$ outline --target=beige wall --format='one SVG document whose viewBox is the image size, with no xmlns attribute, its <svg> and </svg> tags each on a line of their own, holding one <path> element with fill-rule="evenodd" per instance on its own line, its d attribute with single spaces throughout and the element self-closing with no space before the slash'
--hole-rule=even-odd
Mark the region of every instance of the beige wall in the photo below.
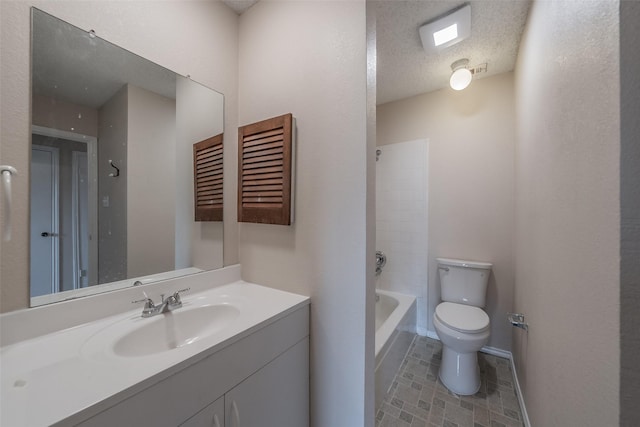
<svg viewBox="0 0 640 427">
<path fill-rule="evenodd" d="M 195 267 L 208 270 L 223 267 L 223 224 L 219 222 L 195 222 L 193 171 L 193 144 L 221 133 L 223 129 L 222 95 L 184 77 L 178 77 L 176 86 L 177 124 L 177 136 L 175 148 L 175 157 L 178 173 L 176 183 L 176 263 L 176 268 Z M 227 139 L 226 134 L 223 143 L 224 154 L 228 165 L 230 160 L 235 161 L 236 140 Z M 235 221 L 235 199 L 225 195 L 225 203 L 224 222 Z M 225 173 L 224 180 L 224 191 L 236 188 L 237 177 L 229 178 Z M 227 239 L 235 239 L 234 234 Z M 233 207 L 232 213 L 227 212 Z"/>
<path fill-rule="evenodd" d="M 127 85 L 128 96 L 127 151 L 127 237 L 126 241 L 127 273 L 128 278 L 175 270 L 176 158 L 175 154 L 176 140 L 176 104 L 173 100 L 131 85 Z"/>
<path fill-rule="evenodd" d="M 61 130 L 89 136 L 97 136 L 98 128 L 98 111 L 90 107 L 79 105 L 40 95 L 34 95 L 32 102 L 32 124 L 49 128 Z"/>
<path fill-rule="evenodd" d="M 508 73 L 475 81 L 461 93 L 446 89 L 378 106 L 377 113 L 377 134 L 378 146 L 423 138 L 429 139 L 428 196 L 429 201 L 428 226 L 429 279 L 428 304 L 429 329 L 433 331 L 432 315 L 441 298 L 435 258 L 442 257 L 487 261 L 494 264 L 488 290 L 486 310 L 491 320 L 491 336 L 488 345 L 510 351 L 511 332 L 505 321 L 505 314 L 512 309 L 514 273 L 513 242 L 514 204 L 514 154 L 515 140 L 513 74 Z"/>
<path fill-rule="evenodd" d="M 287 2 L 262 0 L 240 17 L 240 42 L 239 121 L 242 125 L 290 112 L 297 118 L 297 144 L 295 224 L 288 226 L 243 223 L 239 225 L 239 249 L 244 279 L 311 296 L 311 424 L 318 427 L 343 427 L 373 425 L 373 320 L 365 317 L 366 305 L 367 259 L 375 254 L 367 252 L 367 213 L 367 168 L 374 168 L 373 158 L 367 150 L 366 133 L 366 38 L 365 5 L 363 1 L 336 2 L 316 1 Z"/>
<path fill-rule="evenodd" d="M 128 92 L 126 84 L 99 109 L 98 117 L 98 132 L 100 136 L 98 144 L 98 228 L 98 283 L 105 283 L 127 279 L 127 207 L 128 203 L 127 194 L 127 185 L 129 172 L 128 161 Z M 115 165 L 120 168 L 120 175 L 116 177 L 110 177 L 114 170 L 108 160 L 112 160 Z"/>
<path fill-rule="evenodd" d="M 514 329 L 514 358 L 531 423 L 535 426 L 615 426 L 619 420 L 619 305 L 620 183 L 619 26 L 618 3 L 605 1 L 539 1 L 533 3 L 519 54 L 516 83 L 517 132 L 516 267 L 515 310 L 525 314 L 530 327 L 529 333 Z"/>
<path fill-rule="evenodd" d="M 46 1 L 15 1 L 3 0 L 0 4 L 0 142 L 1 163 L 15 166 L 20 174 L 15 180 L 13 239 L 11 244 L 0 243 L 1 262 L 0 269 L 0 312 L 28 307 L 28 179 L 30 100 L 30 67 L 29 54 L 30 32 L 30 6 L 35 6 L 81 28 L 93 29 L 102 37 L 150 60 L 225 93 L 225 141 L 233 141 L 237 138 L 238 16 L 219 1 L 122 2 L 102 0 L 87 2 L 50 0 Z M 235 144 L 231 144 L 225 158 L 225 189 L 225 199 L 230 201 L 225 208 L 225 265 L 238 262 L 237 241 L 237 228 L 235 222 Z"/>
<path fill-rule="evenodd" d="M 640 145 L 640 123 L 638 116 L 640 109 L 640 80 L 637 73 L 640 68 L 640 26 L 640 1 L 622 1 L 620 11 L 621 132 L 621 195 L 621 242 L 620 339 L 621 343 L 620 390 L 620 426 L 635 425 L 640 419 L 640 407 L 638 403 L 640 395 L 640 366 L 637 361 L 640 350 L 640 311 L 638 307 L 640 300 L 640 207 Z"/>
</svg>

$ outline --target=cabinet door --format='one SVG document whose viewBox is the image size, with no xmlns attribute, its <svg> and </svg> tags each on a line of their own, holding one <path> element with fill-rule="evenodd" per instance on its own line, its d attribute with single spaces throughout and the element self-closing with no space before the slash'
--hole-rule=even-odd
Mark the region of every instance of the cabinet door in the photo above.
<svg viewBox="0 0 640 427">
<path fill-rule="evenodd" d="M 304 427 L 309 425 L 309 340 L 305 338 L 234 388 L 225 394 L 225 427 Z"/>
<path fill-rule="evenodd" d="M 179 426 L 184 427 L 224 427 L 224 397 L 221 397 L 206 407 L 182 424 Z"/>
</svg>

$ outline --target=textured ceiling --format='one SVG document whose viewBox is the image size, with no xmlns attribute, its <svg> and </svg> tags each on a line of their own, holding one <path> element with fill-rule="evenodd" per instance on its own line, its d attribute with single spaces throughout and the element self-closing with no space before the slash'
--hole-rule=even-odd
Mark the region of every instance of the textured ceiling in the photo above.
<svg viewBox="0 0 640 427">
<path fill-rule="evenodd" d="M 381 104 L 448 87 L 448 80 L 451 73 L 451 63 L 462 58 L 468 58 L 471 66 L 488 63 L 487 73 L 481 74 L 480 78 L 514 70 L 519 45 L 531 1 L 527 0 L 480 0 L 464 1 L 456 0 L 434 1 L 409 1 L 385 0 L 367 3 L 375 9 L 377 20 L 377 103 Z M 471 36 L 459 43 L 435 54 L 427 54 L 422 47 L 418 30 L 420 26 L 466 3 L 471 4 Z"/>
<path fill-rule="evenodd" d="M 259 0 L 224 0 L 222 1 L 239 15 L 243 13 L 256 3 Z"/>
<path fill-rule="evenodd" d="M 488 62 L 488 71 L 479 77 L 485 77 L 513 70 L 521 37 L 531 0 L 473 0 L 466 2 L 458 0 L 420 1 L 385 0 L 367 2 L 368 7 L 374 8 L 377 18 L 377 103 L 380 104 L 448 87 L 451 63 L 461 58 L 469 58 L 471 66 Z M 108 44 L 108 53 L 76 55 L 87 39 L 86 33 L 76 29 L 62 30 L 43 16 L 39 38 L 34 36 L 34 93 L 51 96 L 64 90 L 68 101 L 98 107 L 107 100 L 126 82 L 172 97 L 175 89 L 175 77 L 173 73 L 121 49 Z M 471 37 L 439 53 L 428 55 L 422 47 L 418 31 L 420 26 L 466 3 L 471 4 Z M 240 15 L 259 0 L 223 0 Z M 128 64 L 118 77 L 113 75 L 113 63 Z M 124 61 L 123 55 L 133 56 L 134 60 Z M 96 38 L 91 41 L 97 44 L 103 41 Z M 87 76 L 96 77 L 88 81 Z M 54 64 L 57 71 L 50 67 Z M 87 70 L 79 74 L 80 69 Z"/>
<path fill-rule="evenodd" d="M 175 73 L 97 37 L 91 39 L 87 32 L 40 11 L 35 10 L 33 16 L 32 59 L 32 82 L 34 95 L 41 95 L 95 108 L 99 108 L 107 101 L 124 85 L 128 83 L 175 100 L 176 77 Z"/>
</svg>

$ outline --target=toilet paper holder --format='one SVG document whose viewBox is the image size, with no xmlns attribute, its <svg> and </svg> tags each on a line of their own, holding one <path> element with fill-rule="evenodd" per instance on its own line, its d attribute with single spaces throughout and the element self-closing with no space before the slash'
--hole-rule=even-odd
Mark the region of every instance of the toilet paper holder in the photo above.
<svg viewBox="0 0 640 427">
<path fill-rule="evenodd" d="M 516 313 L 507 313 L 507 319 L 512 326 L 520 328 L 526 330 L 524 331 L 528 331 L 528 324 L 524 322 L 524 314 Z"/>
</svg>

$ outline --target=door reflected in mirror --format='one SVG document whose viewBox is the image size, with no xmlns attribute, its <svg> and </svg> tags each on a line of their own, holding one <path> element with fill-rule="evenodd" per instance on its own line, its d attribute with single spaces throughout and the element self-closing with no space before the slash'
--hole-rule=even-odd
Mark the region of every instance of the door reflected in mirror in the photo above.
<svg viewBox="0 0 640 427">
<path fill-rule="evenodd" d="M 33 8 L 32 13 L 32 99 L 30 284 L 32 306 L 129 286 L 137 279 L 144 283 L 223 267 L 223 222 L 198 222 L 194 221 L 193 144 L 223 133 L 223 95 L 108 42 L 95 35 Z"/>
<path fill-rule="evenodd" d="M 31 160 L 31 236 L 30 243 L 32 260 L 40 260 L 44 262 L 32 262 L 30 267 L 31 287 L 31 296 L 35 297 L 73 289 L 84 288 L 97 282 L 97 240 L 90 237 L 97 236 L 95 209 L 89 215 L 89 206 L 96 206 L 97 190 L 95 183 L 96 158 L 95 154 L 97 138 L 88 136 L 82 142 L 63 138 L 59 132 L 57 136 L 46 128 L 35 127 L 32 137 Z M 81 139 L 70 134 L 70 138 Z M 69 238 L 60 239 L 61 235 Z"/>
</svg>

